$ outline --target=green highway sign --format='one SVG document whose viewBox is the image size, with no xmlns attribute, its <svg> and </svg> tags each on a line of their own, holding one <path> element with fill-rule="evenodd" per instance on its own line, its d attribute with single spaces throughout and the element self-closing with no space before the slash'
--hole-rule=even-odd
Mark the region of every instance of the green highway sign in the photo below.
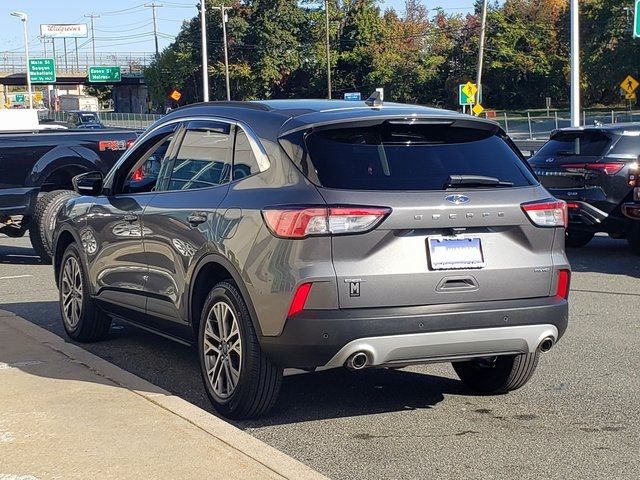
<svg viewBox="0 0 640 480">
<path fill-rule="evenodd" d="M 468 105 L 474 105 L 476 102 L 476 98 L 478 90 L 475 84 L 468 82 L 464 84 L 459 85 L 459 103 L 461 106 Z"/>
<path fill-rule="evenodd" d="M 634 27 L 634 38 L 640 38 L 640 0 L 636 0 L 635 5 Z"/>
<path fill-rule="evenodd" d="M 56 80 L 55 63 L 54 59 L 46 58 L 31 58 L 29 61 L 29 70 L 32 83 L 54 83 Z"/>
<path fill-rule="evenodd" d="M 121 82 L 121 70 L 119 66 L 90 66 L 89 69 L 89 75 L 88 73 L 89 82 L 94 83 L 100 83 Z"/>
<path fill-rule="evenodd" d="M 16 103 L 24 103 L 25 101 L 25 94 L 16 94 L 15 99 Z"/>
</svg>

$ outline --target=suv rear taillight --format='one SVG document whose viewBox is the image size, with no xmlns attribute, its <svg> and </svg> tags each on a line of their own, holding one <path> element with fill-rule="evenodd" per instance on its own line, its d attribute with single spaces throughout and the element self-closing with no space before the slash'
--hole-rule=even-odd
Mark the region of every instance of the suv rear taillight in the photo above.
<svg viewBox="0 0 640 480">
<path fill-rule="evenodd" d="M 528 217 L 536 226 L 545 227 L 567 227 L 568 221 L 567 205 L 565 201 L 555 199 L 523 204 L 521 206 Z"/>
<path fill-rule="evenodd" d="M 570 169 L 582 169 L 594 171 L 599 171 L 607 175 L 614 175 L 618 173 L 625 165 L 625 163 L 615 162 L 609 162 L 605 163 L 595 163 L 563 164 L 561 168 Z"/>
<path fill-rule="evenodd" d="M 302 239 L 311 236 L 338 235 L 364 233 L 373 229 L 381 223 L 383 219 L 391 213 L 391 209 L 386 207 L 335 206 L 327 207 L 288 207 L 280 207 L 266 208 L 262 212 L 265 223 L 271 232 L 276 236 L 281 238 Z"/>
<path fill-rule="evenodd" d="M 556 290 L 556 296 L 561 298 L 568 299 L 570 288 L 570 281 L 571 275 L 570 271 L 566 269 L 558 270 L 558 274 Z"/>
</svg>

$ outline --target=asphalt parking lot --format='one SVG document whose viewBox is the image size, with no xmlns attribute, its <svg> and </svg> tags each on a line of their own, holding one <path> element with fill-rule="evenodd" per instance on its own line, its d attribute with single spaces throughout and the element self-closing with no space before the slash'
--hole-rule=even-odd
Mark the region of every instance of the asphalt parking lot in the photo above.
<svg viewBox="0 0 640 480">
<path fill-rule="evenodd" d="M 397 370 L 374 370 L 355 373 L 340 370 L 286 377 L 278 403 L 268 418 L 236 424 L 242 429 L 334 479 L 517 478 L 637 478 L 640 465 L 638 442 L 640 435 L 640 354 L 640 258 L 628 252 L 626 242 L 598 236 L 587 248 L 569 251 L 573 269 L 570 326 L 566 336 L 555 348 L 543 356 L 533 380 L 521 390 L 499 397 L 474 396 L 462 386 L 449 365 L 435 365 Z M 115 324 L 109 340 L 83 348 L 206 409 L 211 410 L 202 387 L 195 353 L 186 347 L 133 328 Z M 15 313 L 63 337 L 51 267 L 40 263 L 27 239 L 0 238 L 0 308 Z"/>
</svg>

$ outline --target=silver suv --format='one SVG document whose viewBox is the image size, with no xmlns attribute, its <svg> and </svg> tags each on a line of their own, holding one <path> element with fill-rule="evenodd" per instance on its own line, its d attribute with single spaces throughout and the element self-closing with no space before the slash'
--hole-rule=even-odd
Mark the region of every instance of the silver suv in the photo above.
<svg viewBox="0 0 640 480">
<path fill-rule="evenodd" d="M 265 413 L 277 399 L 284 368 L 308 369 L 394 367 L 433 362 L 451 362 L 463 382 L 478 393 L 502 393 L 522 387 L 534 373 L 540 352 L 548 351 L 561 337 L 567 326 L 570 267 L 564 252 L 567 205 L 549 195 L 497 123 L 442 110 L 398 104 L 370 105 L 363 102 L 284 101 L 204 103 L 175 110 L 148 129 L 104 179 L 97 171 L 73 179 L 79 197 L 69 201 L 58 215 L 55 238 L 55 265 L 63 324 L 70 337 L 82 342 L 107 338 L 112 318 L 197 346 L 205 389 L 217 411 L 232 418 L 247 418 Z"/>
</svg>

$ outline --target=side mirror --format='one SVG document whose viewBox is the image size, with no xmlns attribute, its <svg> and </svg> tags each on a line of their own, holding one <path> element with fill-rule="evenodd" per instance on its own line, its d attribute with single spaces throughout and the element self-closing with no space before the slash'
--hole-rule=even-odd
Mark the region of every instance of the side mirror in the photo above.
<svg viewBox="0 0 640 480">
<path fill-rule="evenodd" d="M 72 180 L 73 187 L 75 192 L 81 195 L 96 196 L 102 194 L 103 184 L 103 176 L 101 172 L 97 171 L 92 171 L 75 176 Z"/>
</svg>

